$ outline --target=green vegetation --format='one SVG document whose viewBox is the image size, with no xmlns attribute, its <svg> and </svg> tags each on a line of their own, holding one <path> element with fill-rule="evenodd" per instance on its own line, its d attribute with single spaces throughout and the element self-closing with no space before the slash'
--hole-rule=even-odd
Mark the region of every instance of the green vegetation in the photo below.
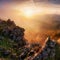
<svg viewBox="0 0 60 60">
<path fill-rule="evenodd" d="M 59 45 L 53 41 L 49 38 L 47 41 L 45 48 L 44 48 L 42 52 L 41 50 L 41 54 L 40 52 L 35 58 L 32 57 L 34 57 L 36 53 L 38 53 L 41 48 L 40 44 L 35 44 L 35 43 L 30 45 L 30 44 L 29 44 L 26 43 L 26 39 L 24 37 L 24 33 L 25 29 L 18 26 L 16 26 L 16 24 L 12 21 L 9 19 L 6 21 L 4 21 L 0 19 L 0 60 L 31 60 L 29 59 L 34 60 L 60 60 L 60 45 Z M 31 46 L 29 48 L 29 45 Z"/>
<path fill-rule="evenodd" d="M 21 48 L 24 47 L 26 43 L 24 37 L 24 29 L 15 25 L 15 23 L 9 19 L 6 21 L 4 21 L 0 19 L 0 59 L 7 60 L 11 59 L 16 60 L 17 60 L 19 55 L 21 54 L 23 49 Z M 18 55 L 18 53 L 19 53 L 19 54 Z"/>
<path fill-rule="evenodd" d="M 56 49 L 56 53 L 55 60 L 60 60 L 60 45 L 58 44 L 57 43 L 55 49 L 56 47 L 55 51 Z"/>
</svg>

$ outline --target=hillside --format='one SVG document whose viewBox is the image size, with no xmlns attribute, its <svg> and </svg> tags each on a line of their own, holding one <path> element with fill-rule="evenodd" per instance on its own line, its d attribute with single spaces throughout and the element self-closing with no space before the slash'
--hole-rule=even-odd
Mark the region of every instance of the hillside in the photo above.
<svg viewBox="0 0 60 60">
<path fill-rule="evenodd" d="M 0 20 L 0 60 L 59 60 L 60 59 L 59 55 L 60 57 L 60 45 L 59 45 L 54 41 L 51 40 L 50 37 L 47 38 L 45 43 L 43 45 L 42 47 L 39 43 L 28 44 L 27 41 L 24 37 L 24 33 L 25 29 L 21 27 L 17 26 L 16 25 L 14 22 L 9 19 L 6 21 L 5 21 L 1 19 Z"/>
</svg>

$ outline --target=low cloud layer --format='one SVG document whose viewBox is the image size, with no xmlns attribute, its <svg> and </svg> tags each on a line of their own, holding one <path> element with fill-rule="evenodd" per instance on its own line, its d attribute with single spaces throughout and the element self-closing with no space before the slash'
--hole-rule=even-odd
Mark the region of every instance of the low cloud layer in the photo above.
<svg viewBox="0 0 60 60">
<path fill-rule="evenodd" d="M 41 22 L 44 24 L 42 26 L 43 29 L 46 29 L 46 30 L 49 29 L 49 30 L 60 30 L 60 15 L 54 15 L 55 14 L 47 15 L 45 16 L 46 19 L 45 19 L 46 21 Z M 47 22 L 46 22 L 47 21 Z"/>
</svg>

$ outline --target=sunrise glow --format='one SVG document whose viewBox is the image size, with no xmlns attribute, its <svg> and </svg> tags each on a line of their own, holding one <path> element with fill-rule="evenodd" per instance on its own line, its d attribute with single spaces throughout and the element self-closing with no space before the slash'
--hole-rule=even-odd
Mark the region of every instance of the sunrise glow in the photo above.
<svg viewBox="0 0 60 60">
<path fill-rule="evenodd" d="M 0 0 L 0 60 L 59 60 L 60 58 L 60 0 Z"/>
<path fill-rule="evenodd" d="M 22 11 L 22 15 L 26 16 L 24 17 L 29 17 L 30 18 L 34 16 L 34 15 L 41 14 L 39 15 L 43 14 L 44 11 L 43 8 L 40 8 L 28 6 L 29 7 L 23 7 L 21 11 Z"/>
<path fill-rule="evenodd" d="M 24 12 L 25 16 L 29 17 L 33 15 L 34 13 L 35 12 L 31 9 L 26 9 Z"/>
</svg>

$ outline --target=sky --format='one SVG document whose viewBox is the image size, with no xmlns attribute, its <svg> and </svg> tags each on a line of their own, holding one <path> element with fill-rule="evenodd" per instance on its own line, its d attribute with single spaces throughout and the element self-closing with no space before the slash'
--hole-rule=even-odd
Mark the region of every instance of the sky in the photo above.
<svg viewBox="0 0 60 60">
<path fill-rule="evenodd" d="M 37 40 L 41 40 L 38 38 L 41 38 L 39 33 L 41 32 L 45 33 L 45 34 L 50 33 L 50 34 L 54 31 L 60 30 L 60 26 L 59 28 L 60 24 L 60 19 L 59 21 L 60 17 L 60 0 L 0 0 L 0 18 L 6 20 L 10 18 L 11 20 L 15 21 L 16 24 L 26 29 L 26 38 L 28 34 L 28 37 L 29 35 L 28 39 L 33 40 L 35 38 Z M 45 32 L 46 30 L 46 33 Z"/>
<path fill-rule="evenodd" d="M 34 22 L 34 19 L 36 19 L 36 18 L 34 18 L 35 16 L 33 18 L 31 18 L 31 16 L 28 15 L 29 13 L 30 15 L 36 15 L 36 17 L 44 14 L 57 14 L 60 15 L 60 4 L 59 4 L 60 0 L 0 0 L 0 18 L 2 18 L 2 19 L 8 19 L 9 18 L 16 21 L 17 25 L 20 25 L 20 26 L 24 24 L 21 23 L 21 24 L 19 23 L 19 19 L 21 22 L 25 23 L 26 19 L 28 21 L 28 20 L 31 20 L 32 21 L 32 19 L 33 19 Z M 30 13 L 27 12 L 30 12 Z M 29 11 L 29 10 L 31 10 Z M 28 15 L 28 16 L 27 15 Z M 29 17 L 30 17 L 30 18 Z M 39 18 L 40 19 L 40 18 Z M 17 21 L 16 20 L 17 20 Z M 29 22 L 30 22 L 30 21 Z"/>
<path fill-rule="evenodd" d="M 35 2 L 46 2 L 58 4 L 60 3 L 60 0 L 32 0 Z M 22 2 L 29 1 L 31 0 L 0 0 L 0 2 Z"/>
</svg>

